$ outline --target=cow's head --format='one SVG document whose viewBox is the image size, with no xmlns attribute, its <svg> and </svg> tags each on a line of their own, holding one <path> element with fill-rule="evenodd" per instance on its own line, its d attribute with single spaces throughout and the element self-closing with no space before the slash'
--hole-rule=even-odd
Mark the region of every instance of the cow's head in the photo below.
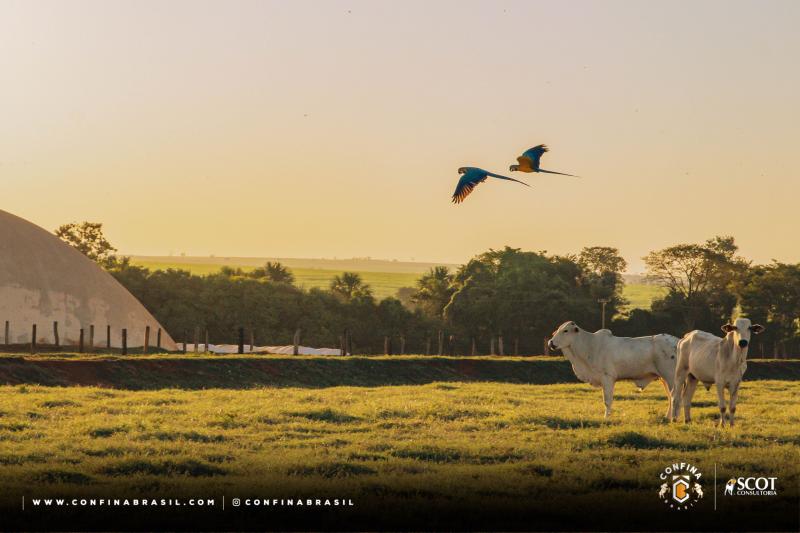
<svg viewBox="0 0 800 533">
<path fill-rule="evenodd" d="M 551 338 L 548 342 L 550 349 L 554 350 L 558 350 L 569 347 L 580 331 L 580 329 L 575 322 L 569 321 L 561 325 L 553 334 Z"/>
<path fill-rule="evenodd" d="M 752 324 L 749 318 L 739 318 L 732 324 L 725 324 L 720 328 L 727 334 L 733 336 L 733 342 L 741 348 L 747 348 L 752 334 L 760 334 L 764 329 L 764 327 L 758 324 Z"/>
</svg>

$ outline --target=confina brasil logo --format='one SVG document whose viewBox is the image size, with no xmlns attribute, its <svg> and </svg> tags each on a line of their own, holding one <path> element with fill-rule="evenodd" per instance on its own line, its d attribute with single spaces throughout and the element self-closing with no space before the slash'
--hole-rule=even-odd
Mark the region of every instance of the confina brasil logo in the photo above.
<svg viewBox="0 0 800 533">
<path fill-rule="evenodd" d="M 697 467 L 688 463 L 683 462 L 669 465 L 660 473 L 661 484 L 658 493 L 659 498 L 671 509 L 684 510 L 691 508 L 704 497 L 701 481 L 702 473 Z"/>
</svg>

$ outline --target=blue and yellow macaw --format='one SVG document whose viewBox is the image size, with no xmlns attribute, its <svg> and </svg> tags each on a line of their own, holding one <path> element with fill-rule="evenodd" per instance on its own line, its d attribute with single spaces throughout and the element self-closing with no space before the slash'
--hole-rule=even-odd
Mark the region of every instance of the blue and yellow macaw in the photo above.
<svg viewBox="0 0 800 533">
<path fill-rule="evenodd" d="M 516 159 L 519 164 L 510 166 L 508 170 L 513 171 L 545 173 L 562 175 L 574 177 L 580 177 L 574 175 L 558 172 L 546 170 L 540 168 L 540 161 L 543 154 L 549 151 L 548 147 L 546 145 L 542 144 L 529 149 Z"/>
<path fill-rule="evenodd" d="M 476 167 L 462 167 L 458 169 L 458 173 L 462 175 L 457 185 L 452 198 L 452 202 L 457 204 L 462 202 L 472 191 L 476 185 L 484 181 L 489 177 L 513 181 L 529 186 L 527 183 L 515 179 L 492 173 Z"/>
</svg>

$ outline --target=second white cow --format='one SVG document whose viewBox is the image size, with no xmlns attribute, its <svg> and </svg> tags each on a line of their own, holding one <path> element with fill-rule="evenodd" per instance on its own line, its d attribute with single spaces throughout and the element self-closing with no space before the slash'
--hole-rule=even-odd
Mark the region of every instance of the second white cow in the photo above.
<svg viewBox="0 0 800 533">
<path fill-rule="evenodd" d="M 579 328 L 573 321 L 563 323 L 555 332 L 549 342 L 549 348 L 560 350 L 570 362 L 578 379 L 597 387 L 602 387 L 605 406 L 605 417 L 610 416 L 615 382 L 622 380 L 631 380 L 641 389 L 654 380 L 660 379 L 666 390 L 668 402 L 667 417 L 671 414 L 671 394 L 675 372 L 677 337 L 664 334 L 634 338 L 613 336 L 611 332 L 605 329 L 592 333 Z"/>
<path fill-rule="evenodd" d="M 733 427 L 739 386 L 747 366 L 746 361 L 751 334 L 757 334 L 764 330 L 763 326 L 751 323 L 748 318 L 739 318 L 732 324 L 725 324 L 721 328 L 726 334 L 724 339 L 704 331 L 695 330 L 685 335 L 678 344 L 678 358 L 674 383 L 672 420 L 676 422 L 681 404 L 684 405 L 684 422 L 691 422 L 691 403 L 698 381 L 703 383 L 707 389 L 716 383 L 720 413 L 720 425 L 724 425 L 726 410 L 724 391 L 727 387 L 730 395 L 730 425 Z"/>
</svg>

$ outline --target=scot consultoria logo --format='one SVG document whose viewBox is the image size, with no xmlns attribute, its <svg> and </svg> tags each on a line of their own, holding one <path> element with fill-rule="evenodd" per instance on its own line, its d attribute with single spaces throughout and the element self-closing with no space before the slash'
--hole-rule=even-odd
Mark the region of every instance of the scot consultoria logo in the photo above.
<svg viewBox="0 0 800 533">
<path fill-rule="evenodd" d="M 777 489 L 776 485 L 777 477 L 739 477 L 729 479 L 726 483 L 723 494 L 726 496 L 777 496 Z"/>
<path fill-rule="evenodd" d="M 704 495 L 700 480 L 702 476 L 701 471 L 695 466 L 688 463 L 675 463 L 666 467 L 659 475 L 662 482 L 658 492 L 659 498 L 672 509 L 683 510 L 693 507 Z"/>
</svg>

